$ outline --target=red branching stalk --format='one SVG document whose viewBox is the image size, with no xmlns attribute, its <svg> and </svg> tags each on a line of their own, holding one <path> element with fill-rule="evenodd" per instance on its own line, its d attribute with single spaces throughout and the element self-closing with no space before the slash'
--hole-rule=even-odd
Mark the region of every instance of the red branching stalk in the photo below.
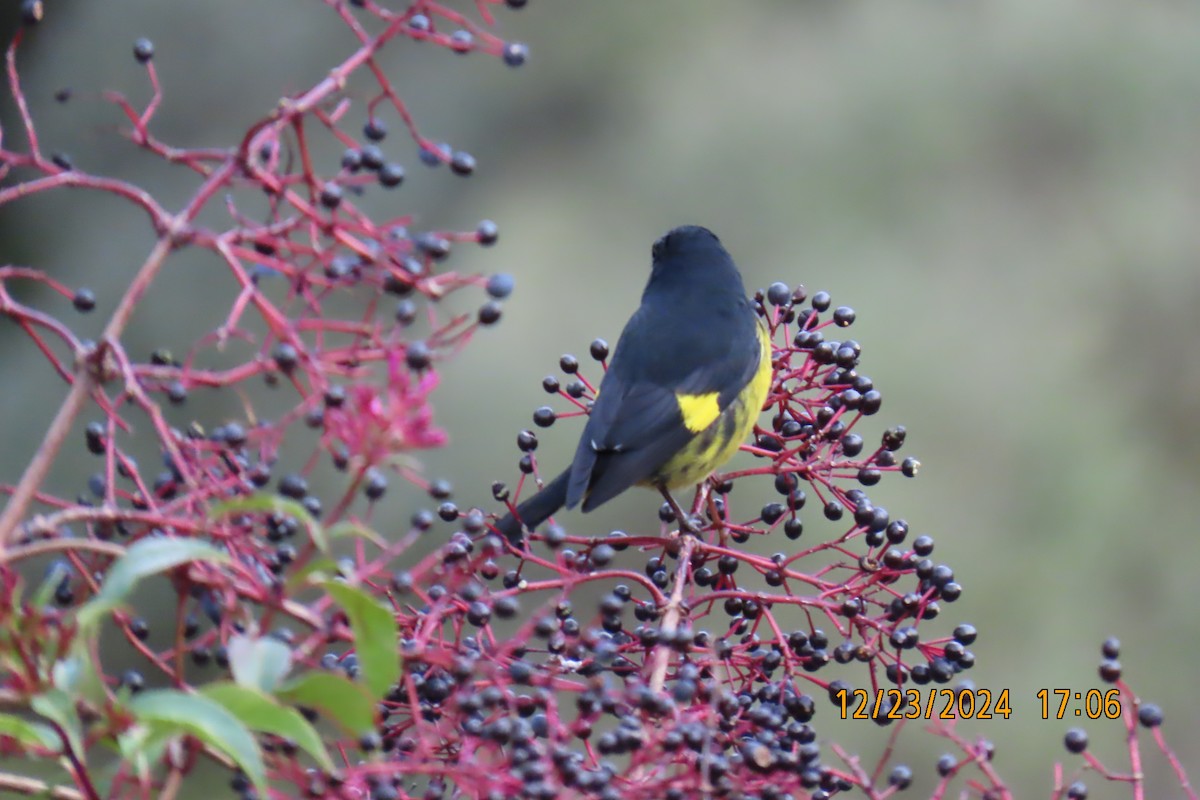
<svg viewBox="0 0 1200 800">
<path fill-rule="evenodd" d="M 379 90 L 366 105 L 371 119 L 396 112 L 417 145 L 443 161 L 462 160 L 426 139 L 375 59 L 382 50 L 406 39 L 502 56 L 514 66 L 524 59 L 523 46 L 508 45 L 486 28 L 495 22 L 484 1 L 477 4 L 483 27 L 436 2 L 416 2 L 402 12 L 329 0 L 331 13 L 354 33 L 361 45 L 312 88 L 284 100 L 230 148 L 177 148 L 158 139 L 153 129 L 165 93 L 150 55 L 142 55 L 153 96 L 139 109 L 117 91 L 106 94 L 127 119 L 131 143 L 196 177 L 194 190 L 182 209 L 169 211 L 132 182 L 78 171 L 42 152 L 33 111 L 22 87 L 17 55 L 25 33 L 17 33 L 6 52 L 5 72 L 26 144 L 20 149 L 10 131 L 0 131 L 0 169 L 9 184 L 0 189 L 0 205 L 62 189 L 89 189 L 127 200 L 148 214 L 156 243 L 123 293 L 95 345 L 81 343 L 64 321 L 15 300 L 7 289 L 11 281 L 36 280 L 88 310 L 92 303 L 32 266 L 0 266 L 0 312 L 18 324 L 69 386 L 54 419 L 17 484 L 1 489 L 9 496 L 0 518 L 0 569 L 55 552 L 67 558 L 57 596 L 68 611 L 101 589 L 97 577 L 128 551 L 114 536 L 137 541 L 149 536 L 202 537 L 221 544 L 237 559 L 227 572 L 197 566 L 174 576 L 180 589 L 177 641 L 165 650 L 147 645 L 131 632 L 136 619 L 121 611 L 113 616 L 132 648 L 175 685 L 185 686 L 182 657 L 227 641 L 236 614 L 190 643 L 185 611 L 198 600 L 232 611 L 246 601 L 301 622 L 308 630 L 299 657 L 321 643 L 328 625 L 313 608 L 278 593 L 280 557 L 300 568 L 317 555 L 310 545 L 289 552 L 246 539 L 254 516 L 212 518 L 216 502 L 254 491 L 269 479 L 276 454 L 298 423 L 321 427 L 320 447 L 352 468 L 351 492 L 321 520 L 327 525 L 352 516 L 353 490 L 380 468 L 424 484 L 405 454 L 443 444 L 444 435 L 434 424 L 430 394 L 436 385 L 436 361 L 458 353 L 480 323 L 468 315 L 442 320 L 431 305 L 427 311 L 433 331 L 423 343 L 419 361 L 400 322 L 385 317 L 378 301 L 380 291 L 435 299 L 485 281 L 442 268 L 452 242 L 493 242 L 496 236 L 490 222 L 474 232 L 407 233 L 410 217 L 375 220 L 340 194 L 340 187 L 364 190 L 377 181 L 371 171 L 319 164 L 313 150 L 316 139 L 331 136 L 350 148 L 359 141 L 342 127 L 352 104 L 341 93 L 353 74 L 373 75 Z M 236 288 L 224 325 L 184 349 L 187 358 L 137 361 L 122 344 L 134 313 L 174 251 L 199 247 L 219 256 Z M 223 426 L 216 437 L 173 429 L 164 410 L 198 387 L 232 390 L 257 377 L 289 385 L 297 397 L 291 408 L 248 409 L 247 425 Z M 46 483 L 81 415 L 98 411 L 105 422 L 88 432 L 88 446 L 103 462 L 96 508 L 61 496 Z M 158 479 L 142 473 L 120 440 L 133 435 L 128 409 L 140 410 L 168 468 Z M 206 352 L 234 343 L 250 344 L 253 354 L 239 366 L 217 370 L 203 367 Z M 232 190 L 265 189 L 272 209 L 266 219 L 251 218 L 237 209 Z M 324 308 L 328 296 L 350 292 L 362 299 L 358 318 L 334 319 Z M 215 201 L 228 211 L 229 227 L 217 231 L 196 223 Z M 83 796 L 97 797 L 82 760 L 73 772 Z M 282 301 L 259 286 L 271 279 L 290 287 Z M 469 44 L 439 28 L 464 25 L 474 36 Z M 386 555 L 364 563 L 366 580 L 388 560 Z M 170 794 L 182 775 L 175 765 L 162 790 Z M 269 514 L 286 537 L 296 521 Z M 49 338 L 65 344 L 73 355 L 64 360 Z M 35 785 L 5 776 L 8 789 Z M 83 525 L 86 538 L 70 536 L 69 525 Z M 22 691 L 31 696 L 44 688 L 35 680 Z M 78 796 L 72 789 L 50 787 L 57 796 Z M 386 379 L 378 386 L 375 365 L 383 365 Z M 130 789 L 145 784 L 127 775 Z M 111 681 L 103 688 L 114 703 Z M 7 688 L 13 676 L 0 672 Z"/>
</svg>

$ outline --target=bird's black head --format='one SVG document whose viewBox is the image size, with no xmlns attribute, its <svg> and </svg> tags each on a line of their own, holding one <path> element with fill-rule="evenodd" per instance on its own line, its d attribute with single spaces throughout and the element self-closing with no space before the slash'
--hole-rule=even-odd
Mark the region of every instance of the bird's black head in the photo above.
<svg viewBox="0 0 1200 800">
<path fill-rule="evenodd" d="M 687 225 L 674 228 L 658 239 L 652 247 L 652 256 L 655 262 L 675 256 L 685 256 L 692 252 L 703 253 L 707 251 L 720 251 L 724 250 L 717 236 L 704 226 Z"/>
<path fill-rule="evenodd" d="M 674 287 L 676 292 L 684 286 L 704 292 L 730 292 L 745 296 L 741 277 L 731 257 L 715 234 L 703 226 L 687 225 L 674 228 L 656 241 L 652 248 L 653 266 L 647 289 Z"/>
</svg>

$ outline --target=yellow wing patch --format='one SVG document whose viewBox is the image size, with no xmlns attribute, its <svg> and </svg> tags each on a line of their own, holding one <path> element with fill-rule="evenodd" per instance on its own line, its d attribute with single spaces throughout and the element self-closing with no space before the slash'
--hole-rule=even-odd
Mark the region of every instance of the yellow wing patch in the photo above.
<svg viewBox="0 0 1200 800">
<path fill-rule="evenodd" d="M 720 413 L 717 391 L 704 394 L 696 395 L 676 394 L 676 399 L 686 428 L 693 433 L 698 433 L 708 428 L 718 417 Z"/>
</svg>

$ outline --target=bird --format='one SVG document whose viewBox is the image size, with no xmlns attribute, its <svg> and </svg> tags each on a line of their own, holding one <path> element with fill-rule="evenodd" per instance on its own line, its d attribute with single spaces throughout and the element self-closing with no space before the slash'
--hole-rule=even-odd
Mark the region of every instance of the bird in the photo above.
<svg viewBox="0 0 1200 800">
<path fill-rule="evenodd" d="M 767 329 L 747 297 L 742 277 L 733 259 L 715 234 L 703 226 L 687 225 L 668 230 L 651 248 L 652 265 L 640 304 L 623 328 L 595 397 L 570 466 L 494 525 L 517 548 L 525 544 L 524 529 L 534 530 L 563 507 L 588 512 L 635 485 L 656 489 L 674 506 L 670 490 L 698 484 L 729 460 L 754 427 L 772 382 L 772 347 Z"/>
</svg>

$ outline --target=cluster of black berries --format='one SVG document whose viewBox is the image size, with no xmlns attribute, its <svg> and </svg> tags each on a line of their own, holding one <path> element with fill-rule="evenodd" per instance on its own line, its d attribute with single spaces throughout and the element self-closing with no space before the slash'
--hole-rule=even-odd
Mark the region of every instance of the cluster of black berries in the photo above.
<svg viewBox="0 0 1200 800">
<path fill-rule="evenodd" d="M 861 427 L 882 406 L 882 394 L 860 370 L 861 344 L 832 334 L 855 322 L 853 309 L 833 306 L 829 294 L 775 284 L 754 298 L 774 338 L 774 378 L 767 404 L 772 424 L 758 431 L 752 448 L 761 465 L 717 477 L 695 523 L 683 566 L 684 541 L 660 531 L 577 538 L 553 524 L 532 538 L 552 553 L 552 562 L 527 561 L 505 579 L 508 589 L 536 582 L 547 568 L 559 580 L 613 571 L 613 590 L 601 597 L 589 622 L 570 626 L 569 636 L 551 618 L 541 618 L 533 631 L 538 647 L 521 648 L 520 676 L 536 687 L 563 680 L 549 654 L 567 658 L 575 674 L 586 677 L 589 700 L 571 733 L 584 733 L 602 755 L 645 757 L 662 764 L 664 796 L 689 796 L 702 782 L 720 794 L 743 792 L 745 797 L 785 797 L 794 786 L 820 798 L 851 789 L 859 778 L 821 759 L 814 720 L 822 694 L 837 707 L 855 686 L 902 687 L 949 683 L 974 664 L 975 626 L 963 622 L 947 637 L 923 636 L 920 627 L 963 593 L 951 567 L 933 560 L 934 540 L 928 535 L 912 536 L 909 524 L 871 501 L 866 491 L 890 471 L 915 477 L 920 462 L 896 455 L 907 439 L 903 426 L 888 428 L 870 448 Z M 544 405 L 533 412 L 534 427 L 517 434 L 520 473 L 535 472 L 538 429 L 586 412 L 595 390 L 575 356 L 565 355 L 558 364 L 565 377 L 547 376 L 542 388 L 571 405 L 566 413 Z M 737 484 L 768 479 L 781 497 L 750 514 L 736 514 Z M 808 547 L 760 557 L 744 544 L 781 532 L 789 540 Z M 836 533 L 823 540 L 807 532 L 801 515 L 814 501 L 819 514 Z M 911 768 L 897 764 L 883 774 L 894 788 L 906 788 L 912 780 Z M 664 611 L 673 592 L 682 598 L 681 619 L 670 625 Z M 797 606 L 807 609 L 805 627 L 779 633 Z M 878 725 L 894 723 L 897 710 L 885 703 L 871 713 Z M 656 653 L 669 652 L 660 687 L 653 682 Z M 602 364 L 610 349 L 599 339 L 589 349 Z M 492 489 L 498 502 L 511 501 L 509 488 L 497 483 Z M 623 569 L 644 575 L 644 584 L 628 585 Z M 659 519 L 672 524 L 675 510 L 664 502 Z M 860 675 L 856 681 L 822 674 Z"/>
</svg>

